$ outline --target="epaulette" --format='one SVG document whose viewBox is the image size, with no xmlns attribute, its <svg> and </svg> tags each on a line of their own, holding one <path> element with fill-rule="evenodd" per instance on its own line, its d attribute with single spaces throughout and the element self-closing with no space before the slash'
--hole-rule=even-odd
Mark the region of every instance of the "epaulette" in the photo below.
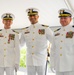
<svg viewBox="0 0 74 75">
<path fill-rule="evenodd" d="M 1 32 L 3 30 L 1 29 L 0 29 Z"/>
<path fill-rule="evenodd" d="M 26 27 L 21 29 L 23 29 L 23 30 L 28 28 L 30 27 Z"/>
<path fill-rule="evenodd" d="M 42 26 L 46 27 L 50 27 L 47 25 L 42 25 Z"/>
<path fill-rule="evenodd" d="M 74 26 L 74 25 L 72 26 L 73 28 Z"/>
<path fill-rule="evenodd" d="M 54 32 L 58 31 L 62 28 L 59 28 L 54 31 Z"/>
<path fill-rule="evenodd" d="M 18 34 L 20 33 L 14 30 L 11 30 L 14 32 Z"/>
</svg>

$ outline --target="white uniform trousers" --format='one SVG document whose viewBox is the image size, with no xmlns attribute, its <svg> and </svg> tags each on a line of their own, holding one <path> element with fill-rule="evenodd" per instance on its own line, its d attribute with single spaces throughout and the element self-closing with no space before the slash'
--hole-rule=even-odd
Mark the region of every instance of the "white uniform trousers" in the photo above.
<svg viewBox="0 0 74 75">
<path fill-rule="evenodd" d="M 56 75 L 74 75 L 74 71 L 70 71 L 68 72 L 56 72 Z"/>
<path fill-rule="evenodd" d="M 0 67 L 0 75 L 4 75 L 4 71 L 6 75 L 14 75 L 14 66 L 13 68 L 11 67 Z"/>
<path fill-rule="evenodd" d="M 45 75 L 45 66 L 27 66 L 27 75 Z"/>
</svg>

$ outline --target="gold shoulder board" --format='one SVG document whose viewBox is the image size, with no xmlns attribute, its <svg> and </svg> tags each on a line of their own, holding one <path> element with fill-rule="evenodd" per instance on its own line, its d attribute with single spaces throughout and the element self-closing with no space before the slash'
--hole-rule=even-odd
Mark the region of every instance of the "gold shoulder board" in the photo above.
<svg viewBox="0 0 74 75">
<path fill-rule="evenodd" d="M 50 27 L 47 25 L 42 25 L 42 26 L 46 27 Z"/>
</svg>

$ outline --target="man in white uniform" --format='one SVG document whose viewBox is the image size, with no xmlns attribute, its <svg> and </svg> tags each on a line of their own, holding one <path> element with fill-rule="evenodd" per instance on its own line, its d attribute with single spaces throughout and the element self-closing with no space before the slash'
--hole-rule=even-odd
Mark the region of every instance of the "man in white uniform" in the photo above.
<svg viewBox="0 0 74 75">
<path fill-rule="evenodd" d="M 0 75 L 4 75 L 4 70 L 6 73 L 6 75 L 14 75 L 14 70 L 17 70 L 19 67 L 20 51 L 19 50 L 19 37 L 17 33 L 11 29 L 10 29 L 13 22 L 14 16 L 13 14 L 9 13 L 4 13 L 2 16 L 2 21 L 4 25 L 4 29 L 1 29 L 0 32 Z"/>
<path fill-rule="evenodd" d="M 26 43 L 27 49 L 27 75 L 37 75 L 35 74 L 40 75 L 45 75 L 45 68 L 47 56 L 47 49 L 48 43 L 46 42 L 50 41 L 48 42 L 52 42 L 53 37 L 53 33 L 49 27 L 49 26 L 41 24 L 38 23 L 38 19 L 39 17 L 38 13 L 38 9 L 34 8 L 31 8 L 27 9 L 28 16 L 31 23 L 31 25 L 27 27 L 22 30 L 22 34 L 21 37 L 20 42 L 23 47 L 24 43 Z"/>
<path fill-rule="evenodd" d="M 54 31 L 54 41 L 53 46 L 54 46 L 50 53 L 50 59 L 51 69 L 55 69 L 56 73 L 56 75 L 74 75 L 74 26 L 72 25 L 70 25 L 72 18 L 72 12 L 70 10 L 66 9 L 60 9 L 59 12 L 60 24 L 61 22 L 62 27 Z"/>
</svg>

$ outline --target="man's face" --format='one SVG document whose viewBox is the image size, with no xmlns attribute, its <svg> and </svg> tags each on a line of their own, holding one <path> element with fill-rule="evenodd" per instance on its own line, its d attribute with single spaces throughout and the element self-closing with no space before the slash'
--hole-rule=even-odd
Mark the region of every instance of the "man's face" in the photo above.
<svg viewBox="0 0 74 75">
<path fill-rule="evenodd" d="M 60 22 L 62 26 L 66 26 L 71 22 L 72 18 L 70 17 L 60 17 Z"/>
<path fill-rule="evenodd" d="M 4 28 L 5 28 L 9 29 L 11 26 L 13 21 L 8 19 L 9 20 L 3 20 Z"/>
<path fill-rule="evenodd" d="M 34 24 L 38 22 L 38 20 L 39 16 L 37 15 L 31 15 L 30 14 L 29 19 L 32 25 L 33 24 Z"/>
</svg>

